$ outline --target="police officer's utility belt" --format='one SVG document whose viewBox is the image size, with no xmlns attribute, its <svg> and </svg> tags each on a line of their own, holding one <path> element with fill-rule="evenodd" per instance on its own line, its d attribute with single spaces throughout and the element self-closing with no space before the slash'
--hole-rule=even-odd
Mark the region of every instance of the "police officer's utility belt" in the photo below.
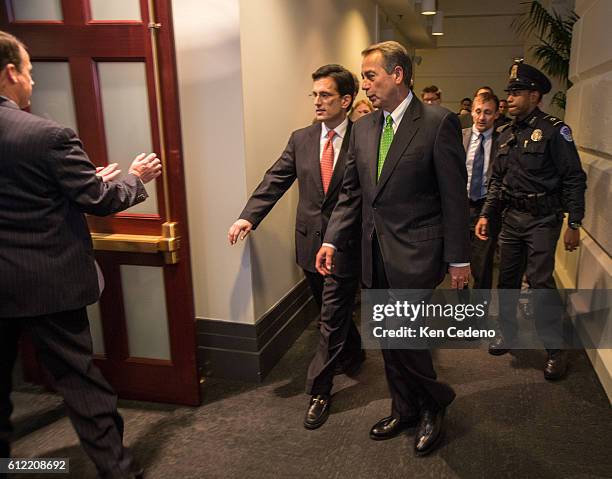
<svg viewBox="0 0 612 479">
<path fill-rule="evenodd" d="M 545 216 L 563 211 L 563 206 L 559 192 L 545 193 L 547 192 L 524 194 L 511 193 L 506 189 L 502 189 L 502 199 L 504 206 L 532 214 L 534 216 Z"/>
</svg>

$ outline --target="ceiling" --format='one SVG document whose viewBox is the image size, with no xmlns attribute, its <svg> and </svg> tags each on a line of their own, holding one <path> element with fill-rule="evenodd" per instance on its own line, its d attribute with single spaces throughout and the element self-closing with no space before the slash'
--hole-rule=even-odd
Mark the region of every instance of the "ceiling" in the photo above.
<svg viewBox="0 0 612 479">
<path fill-rule="evenodd" d="M 383 11 L 381 11 L 381 24 L 392 23 L 410 42 L 410 47 L 421 48 L 432 48 L 436 46 L 436 41 L 429 33 L 428 18 L 418 13 L 418 4 L 415 11 L 414 5 L 414 0 L 376 0 Z"/>
</svg>

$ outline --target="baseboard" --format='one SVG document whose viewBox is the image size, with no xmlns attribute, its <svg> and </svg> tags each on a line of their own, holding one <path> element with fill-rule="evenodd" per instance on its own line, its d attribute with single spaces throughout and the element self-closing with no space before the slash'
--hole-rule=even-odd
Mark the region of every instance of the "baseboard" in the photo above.
<svg viewBox="0 0 612 479">
<path fill-rule="evenodd" d="M 574 308 L 573 325 L 585 349 L 585 351 L 599 380 L 611 403 L 612 403 L 612 349 L 601 348 L 602 342 L 607 345 L 610 341 L 603 338 L 609 337 L 609 329 L 606 334 L 609 314 L 607 310 L 603 310 L 589 311 L 588 305 L 580 304 L 571 304 L 572 308 Z"/>
<path fill-rule="evenodd" d="M 197 323 L 198 345 L 198 363 L 204 376 L 226 378 L 246 381 L 261 382 L 301 334 L 308 324 L 319 314 L 306 280 L 301 280 L 284 298 L 253 325 L 203 318 L 198 318 Z"/>
<path fill-rule="evenodd" d="M 593 317 L 587 319 L 579 315 L 575 315 L 572 322 L 575 329 L 582 343 L 585 347 L 585 351 L 592 365 L 593 369 L 609 400 L 612 404 L 612 349 L 598 349 L 593 346 L 592 337 L 597 338 L 601 338 L 609 319 L 610 314 L 606 311 L 600 311 L 596 313 L 586 314 Z M 567 268 L 563 261 L 557 261 L 554 276 L 559 288 L 571 290 L 576 287 L 578 271 L 574 271 L 570 273 L 570 268 Z M 580 260 L 584 258 L 584 253 L 585 243 L 583 243 L 580 253 Z M 584 242 L 587 236 L 581 229 L 581 237 Z M 583 306 L 581 309 L 585 315 L 586 311 Z M 604 315 L 600 317 L 594 317 L 600 315 Z"/>
</svg>

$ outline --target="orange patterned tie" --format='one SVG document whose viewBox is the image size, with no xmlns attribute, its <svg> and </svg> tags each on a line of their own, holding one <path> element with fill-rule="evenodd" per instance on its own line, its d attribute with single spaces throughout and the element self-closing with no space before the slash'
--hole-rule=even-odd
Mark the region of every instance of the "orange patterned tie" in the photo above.
<svg viewBox="0 0 612 479">
<path fill-rule="evenodd" d="M 320 166 L 321 172 L 321 176 L 324 192 L 326 194 L 328 190 L 331 179 L 333 174 L 334 160 L 333 138 L 335 134 L 335 130 L 329 130 L 327 136 L 327 140 L 324 147 L 323 152 L 321 159 Z"/>
</svg>

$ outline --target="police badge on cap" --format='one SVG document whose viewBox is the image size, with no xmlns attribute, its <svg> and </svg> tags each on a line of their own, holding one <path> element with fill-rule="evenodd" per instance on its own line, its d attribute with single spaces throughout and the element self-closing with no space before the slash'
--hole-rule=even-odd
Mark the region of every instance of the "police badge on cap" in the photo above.
<svg viewBox="0 0 612 479">
<path fill-rule="evenodd" d="M 510 69 L 510 73 L 509 82 L 505 91 L 520 90 L 527 90 L 538 91 L 543 94 L 548 93 L 551 89 L 551 84 L 548 78 L 538 69 L 530 65 L 523 63 L 523 59 L 517 59 Z"/>
</svg>

